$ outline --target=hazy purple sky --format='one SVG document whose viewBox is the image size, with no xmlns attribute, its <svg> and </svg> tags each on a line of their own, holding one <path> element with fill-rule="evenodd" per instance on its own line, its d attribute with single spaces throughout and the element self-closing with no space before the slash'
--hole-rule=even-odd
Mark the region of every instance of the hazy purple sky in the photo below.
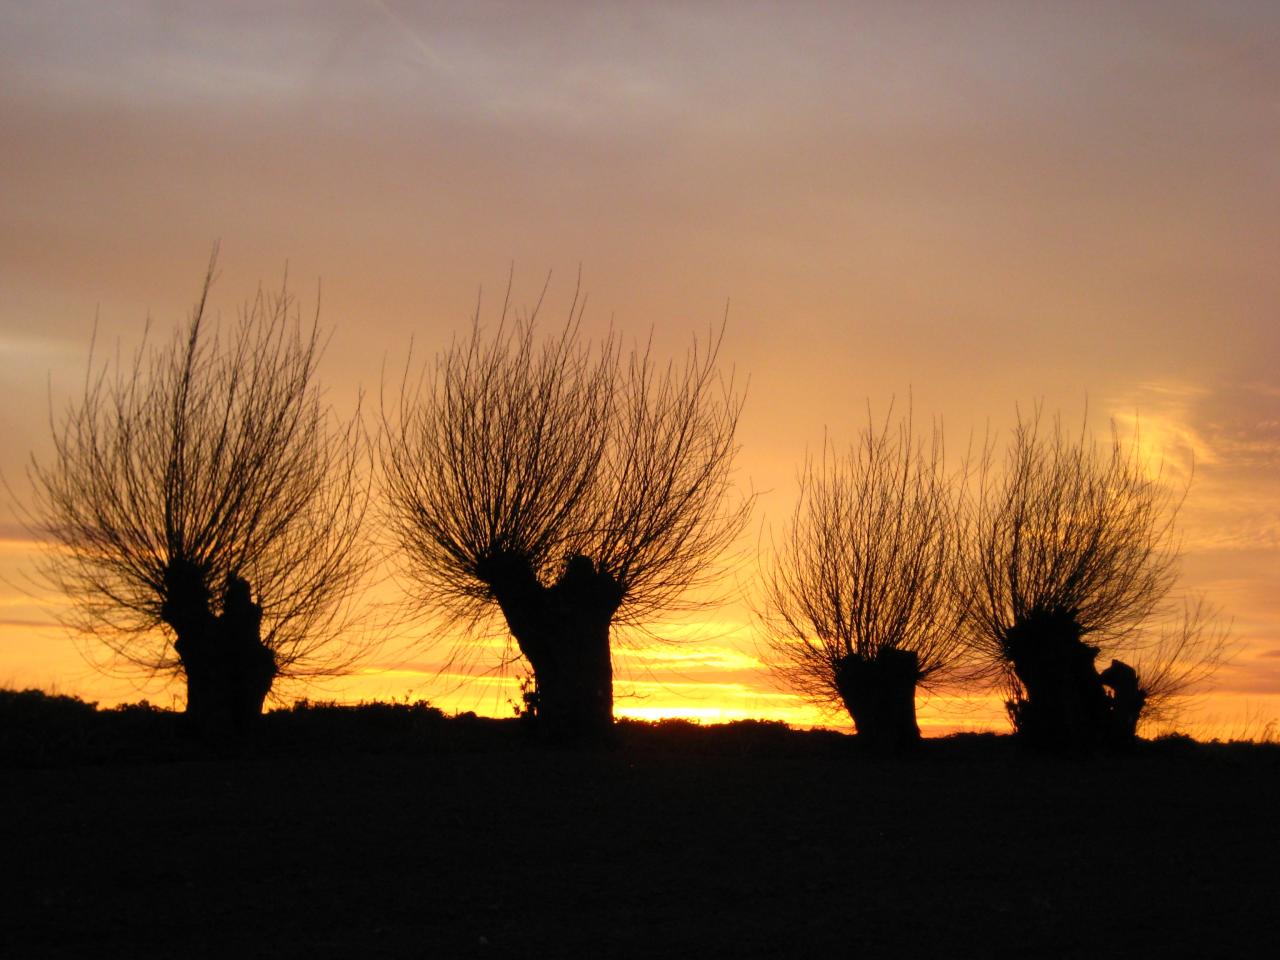
<svg viewBox="0 0 1280 960">
<path fill-rule="evenodd" d="M 261 281 L 277 283 L 285 266 L 306 303 L 323 283 L 323 319 L 337 330 L 324 369 L 335 402 L 349 405 L 360 383 L 376 392 L 383 361 L 402 362 L 410 336 L 429 353 L 466 325 L 479 286 L 496 297 L 514 263 L 517 299 L 530 300 L 552 270 L 552 306 L 565 303 L 581 263 L 590 320 L 677 350 L 731 306 L 727 356 L 750 381 L 741 475 L 763 491 L 762 516 L 782 522 L 791 504 L 795 466 L 823 437 L 851 438 L 869 401 L 879 410 L 911 390 L 918 416 L 944 415 L 953 444 L 1039 399 L 1071 418 L 1141 415 L 1147 442 L 1181 466 L 1194 450 L 1197 471 L 1186 509 L 1186 578 L 1234 615 L 1241 652 L 1211 707 L 1221 715 L 1280 716 L 1280 93 L 1280 7 L 1273 3 L 416 3 L 350 1 L 310 3 L 0 3 L 0 307 L 1 467 L 19 490 L 27 451 L 46 454 L 48 389 L 63 404 L 82 375 L 96 311 L 102 343 L 135 345 L 148 312 L 164 331 L 184 316 L 215 238 L 224 244 L 217 300 L 228 313 Z M 719 639 L 689 648 L 640 651 L 636 704 L 797 716 L 757 668 L 746 613 L 735 605 L 716 615 Z M 59 682 L 65 689 L 105 690 L 52 631 L 28 627 L 52 611 L 3 587 L 0 682 Z M 438 657 L 393 655 L 362 690 L 436 692 L 422 667 Z M 11 577 L 27 553 L 6 510 L 3 572 Z"/>
</svg>

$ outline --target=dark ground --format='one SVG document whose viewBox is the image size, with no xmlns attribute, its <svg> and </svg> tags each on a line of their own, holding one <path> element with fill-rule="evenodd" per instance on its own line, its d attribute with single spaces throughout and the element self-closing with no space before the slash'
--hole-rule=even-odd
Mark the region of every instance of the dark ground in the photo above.
<svg viewBox="0 0 1280 960">
<path fill-rule="evenodd" d="M 173 715 L 153 710 L 91 712 L 46 698 L 35 710 L 0 696 L 1 955 L 101 957 L 919 956 L 1118 957 L 1271 955 L 1280 926 L 1280 747 L 1165 741 L 1142 745 L 1134 755 L 1080 760 L 1027 757 L 1007 737 L 973 736 L 928 742 L 912 759 L 890 761 L 863 754 L 851 738 L 758 723 L 700 730 L 685 724 L 624 724 L 615 748 L 599 752 L 551 748 L 531 742 L 515 721 L 451 720 L 424 706 L 294 710 L 268 716 L 259 742 L 238 756 L 213 757 L 186 742 Z"/>
</svg>

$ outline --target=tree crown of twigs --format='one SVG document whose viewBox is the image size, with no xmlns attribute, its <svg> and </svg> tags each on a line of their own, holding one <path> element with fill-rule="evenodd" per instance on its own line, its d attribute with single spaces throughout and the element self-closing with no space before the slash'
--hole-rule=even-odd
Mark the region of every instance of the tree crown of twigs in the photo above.
<svg viewBox="0 0 1280 960">
<path fill-rule="evenodd" d="M 958 586 L 973 646 L 997 673 L 1009 674 L 1009 631 L 1038 617 L 1073 624 L 1082 638 L 1100 647 L 1104 656 L 1124 659 L 1137 669 L 1152 710 L 1211 674 L 1224 658 L 1228 629 L 1216 622 L 1216 612 L 1199 597 L 1175 598 L 1181 547 L 1174 524 L 1187 492 L 1167 484 L 1162 466 L 1143 458 L 1137 436 L 1124 440 L 1113 422 L 1108 444 L 1091 441 L 1082 425 L 1079 435 L 1068 434 L 1057 416 L 1046 426 L 1039 406 L 1029 415 L 1020 415 L 1007 450 L 1003 474 L 995 475 L 988 448 L 967 520 L 968 553 Z"/>
<path fill-rule="evenodd" d="M 946 673 L 962 651 L 962 633 L 950 589 L 958 547 L 954 490 L 946 473 L 942 429 L 935 423 L 928 440 L 915 437 L 910 410 L 894 424 L 892 408 L 878 428 L 870 416 L 855 442 L 842 453 L 825 439 L 820 457 L 807 459 L 800 476 L 800 495 L 780 544 L 773 544 L 764 563 L 763 602 L 758 613 L 768 639 L 770 664 L 785 683 L 818 703 L 840 703 L 836 680 L 841 663 L 849 656 L 871 661 L 888 649 L 915 653 L 922 682 Z"/>
<path fill-rule="evenodd" d="M 160 674 L 181 669 L 160 616 L 178 565 L 198 571 L 215 603 L 231 575 L 247 578 L 263 611 L 264 642 L 272 648 L 283 676 L 340 672 L 361 651 L 342 635 L 353 619 L 349 600 L 370 559 L 359 532 L 368 500 L 368 448 L 357 412 L 349 422 L 336 424 L 314 381 L 323 346 L 317 319 L 304 325 L 285 285 L 277 295 L 258 291 L 228 331 L 211 330 L 207 303 L 216 268 L 216 249 L 188 324 L 165 346 L 144 341 L 130 359 L 96 366 L 92 349 L 82 393 L 57 419 L 49 412 L 55 452 L 47 465 L 32 458 L 28 471 L 35 491 L 34 528 L 51 545 L 40 570 L 42 579 L 69 597 L 68 625 L 106 645 L 124 663 Z"/>
<path fill-rule="evenodd" d="M 381 460 L 391 528 L 421 601 L 472 621 L 486 617 L 494 595 L 486 563 L 499 557 L 525 564 L 544 585 L 554 582 L 571 556 L 583 555 L 616 580 L 622 597 L 615 622 L 640 624 L 658 613 L 679 608 L 691 587 L 713 582 L 718 573 L 713 563 L 745 525 L 754 497 L 734 495 L 731 472 L 742 397 L 716 370 L 724 326 L 704 343 L 695 340 L 683 365 L 659 365 L 650 344 L 625 352 L 612 331 L 598 344 L 583 343 L 580 332 L 584 303 L 576 291 L 564 326 L 544 338 L 537 322 L 542 300 L 524 316 L 511 311 L 510 286 L 495 328 L 483 328 L 478 307 L 470 331 L 414 377 L 407 363 L 394 408 L 384 401 Z"/>
</svg>

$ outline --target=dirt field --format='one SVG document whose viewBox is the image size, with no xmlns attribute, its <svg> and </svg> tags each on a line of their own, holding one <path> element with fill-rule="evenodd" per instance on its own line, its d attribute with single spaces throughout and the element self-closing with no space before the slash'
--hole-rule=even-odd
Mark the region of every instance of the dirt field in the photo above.
<svg viewBox="0 0 1280 960">
<path fill-rule="evenodd" d="M 1161 742 L 1124 757 L 1058 761 L 1022 756 L 1007 737 L 965 737 L 930 742 L 910 760 L 889 761 L 862 754 L 849 738 L 751 724 L 723 731 L 627 725 L 613 750 L 573 751 L 531 744 L 513 722 L 455 721 L 425 716 L 373 742 L 341 733 L 338 721 L 302 736 L 278 724 L 263 745 L 237 757 L 214 758 L 179 749 L 149 757 L 9 759 L 0 771 L 0 826 L 6 890 L 0 909 L 0 953 L 7 957 L 264 957 L 963 956 L 1144 957 L 1266 954 L 1276 943 L 1280 895 L 1280 748 Z"/>
</svg>

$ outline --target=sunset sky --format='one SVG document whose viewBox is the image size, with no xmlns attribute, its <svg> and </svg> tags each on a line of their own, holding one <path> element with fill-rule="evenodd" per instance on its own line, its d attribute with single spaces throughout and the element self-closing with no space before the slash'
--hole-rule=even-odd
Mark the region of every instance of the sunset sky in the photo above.
<svg viewBox="0 0 1280 960">
<path fill-rule="evenodd" d="M 412 3 L 404 0 L 291 3 L 156 3 L 0 3 L 0 469 L 20 501 L 26 498 L 25 460 L 49 456 L 49 405 L 62 410 L 83 378 L 96 317 L 100 349 L 137 346 L 147 317 L 166 335 L 190 309 L 214 241 L 222 242 L 221 274 L 212 299 L 227 318 L 260 282 L 275 287 L 283 277 L 334 334 L 322 367 L 329 398 L 350 411 L 362 386 L 375 405 L 383 366 L 403 365 L 408 345 L 429 356 L 466 328 L 480 290 L 490 311 L 513 269 L 516 302 L 531 303 L 550 271 L 549 315 L 562 317 L 581 267 L 589 334 L 613 328 L 676 355 L 729 311 L 724 359 L 749 386 L 738 478 L 762 494 L 743 549 L 786 522 L 805 451 L 852 439 L 867 414 L 911 395 L 917 417 L 942 417 L 957 460 L 971 432 L 1000 431 L 1035 401 L 1075 422 L 1140 421 L 1144 445 L 1192 483 L 1183 513 L 1184 579 L 1232 618 L 1236 656 L 1182 725 L 1212 732 L 1254 731 L 1280 714 L 1280 5 L 1270 2 L 1020 3 Z M 753 588 L 753 558 L 729 582 L 731 601 L 667 632 L 686 643 L 638 646 L 618 657 L 618 714 L 848 723 L 817 712 L 777 686 L 760 664 L 756 633 L 742 596 Z M 0 515 L 0 686 L 40 686 L 109 703 L 146 696 L 167 706 L 180 688 L 97 674 L 56 622 L 57 598 L 24 594 L 33 551 L 7 497 Z M 498 677 L 441 675 L 450 640 L 419 644 L 403 630 L 358 675 L 300 691 L 319 698 L 424 697 L 449 708 L 507 715 L 519 666 Z M 997 702 L 934 699 L 922 708 L 925 731 L 1004 725 Z"/>
</svg>

